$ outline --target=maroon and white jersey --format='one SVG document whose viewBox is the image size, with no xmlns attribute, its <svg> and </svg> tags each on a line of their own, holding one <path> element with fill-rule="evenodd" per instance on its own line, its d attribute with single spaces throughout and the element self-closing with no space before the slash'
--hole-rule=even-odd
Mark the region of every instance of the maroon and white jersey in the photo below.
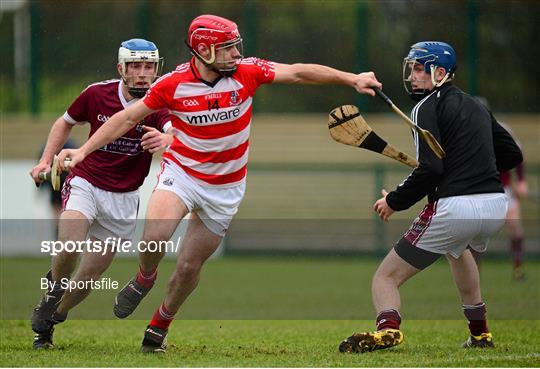
<svg viewBox="0 0 540 369">
<path fill-rule="evenodd" d="M 272 82 L 275 76 L 274 63 L 256 58 L 248 58 L 241 61 L 232 77 L 221 77 L 211 84 L 202 80 L 193 59 L 189 62 L 178 66 L 175 71 L 165 75 L 155 82 L 148 91 L 143 101 L 151 110 L 169 108 L 171 121 L 174 128 L 175 139 L 167 152 L 163 156 L 181 167 L 184 171 L 201 185 L 208 186 L 230 187 L 246 181 L 250 125 L 252 117 L 252 107 L 253 97 L 257 88 L 263 84 Z"/>
<path fill-rule="evenodd" d="M 156 128 L 161 131 L 165 131 L 170 127 L 170 123 L 167 110 L 161 110 L 148 116 L 135 127 L 121 137 L 88 155 L 85 159 L 72 170 L 71 175 L 81 177 L 100 189 L 113 192 L 126 192 L 138 189 L 142 184 L 149 171 L 152 155 L 141 148 L 141 138 L 145 132 L 142 128 L 143 125 Z M 137 100 L 126 101 L 122 93 L 121 80 L 109 80 L 95 83 L 87 87 L 71 105 L 64 115 L 64 119 L 71 124 L 79 124 L 90 123 L 90 129 L 89 138 L 112 116 Z"/>
</svg>

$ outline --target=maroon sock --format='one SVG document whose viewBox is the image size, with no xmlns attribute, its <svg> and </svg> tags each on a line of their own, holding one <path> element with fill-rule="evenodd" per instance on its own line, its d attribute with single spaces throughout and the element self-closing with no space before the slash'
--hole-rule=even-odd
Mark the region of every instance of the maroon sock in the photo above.
<svg viewBox="0 0 540 369">
<path fill-rule="evenodd" d="M 524 238 L 520 237 L 519 238 L 515 238 L 511 239 L 511 250 L 513 262 L 514 269 L 516 269 L 520 268 L 522 264 L 523 254 L 523 239 Z"/>
<path fill-rule="evenodd" d="M 376 325 L 378 331 L 386 329 L 400 329 L 401 317 L 398 311 L 393 309 L 381 311 L 378 315 L 376 319 Z"/>
<path fill-rule="evenodd" d="M 162 303 L 162 305 L 154 312 L 150 325 L 159 328 L 164 329 L 168 329 L 174 318 L 174 314 L 172 313 L 166 308 L 164 303 Z"/>
<path fill-rule="evenodd" d="M 482 302 L 474 305 L 462 305 L 464 314 L 468 321 L 469 329 L 472 335 L 477 336 L 481 335 L 483 333 L 488 333 L 489 331 L 487 326 L 486 313 L 487 312 L 486 308 L 485 303 Z"/>
<path fill-rule="evenodd" d="M 151 288 L 153 285 L 157 277 L 157 268 L 155 268 L 149 271 L 144 271 L 142 267 L 143 266 L 139 266 L 139 272 L 138 272 L 136 277 L 136 281 L 144 287 L 147 288 Z"/>
</svg>

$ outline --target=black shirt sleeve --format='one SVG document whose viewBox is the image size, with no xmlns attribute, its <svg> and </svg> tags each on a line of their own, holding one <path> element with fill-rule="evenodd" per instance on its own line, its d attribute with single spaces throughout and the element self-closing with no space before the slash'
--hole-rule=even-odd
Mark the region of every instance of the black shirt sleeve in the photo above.
<svg viewBox="0 0 540 369">
<path fill-rule="evenodd" d="M 496 159 L 497 170 L 500 172 L 511 170 L 520 164 L 523 160 L 523 156 L 519 147 L 509 132 L 498 123 L 490 112 L 492 122 L 493 138 L 493 142 Z"/>
</svg>

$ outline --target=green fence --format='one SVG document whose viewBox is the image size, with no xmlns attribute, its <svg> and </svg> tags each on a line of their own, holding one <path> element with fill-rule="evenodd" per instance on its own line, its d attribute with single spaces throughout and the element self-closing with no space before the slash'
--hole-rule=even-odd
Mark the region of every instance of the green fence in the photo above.
<svg viewBox="0 0 540 369">
<path fill-rule="evenodd" d="M 406 167 L 386 164 L 360 164 L 356 165 L 339 163 L 317 164 L 268 164 L 250 164 L 248 172 L 248 190 L 244 201 L 230 228 L 226 242 L 226 251 L 230 253 L 282 253 L 351 255 L 365 253 L 379 255 L 386 253 L 408 228 L 425 203 L 421 202 L 407 211 L 395 213 L 388 223 L 381 221 L 372 209 L 373 202 L 380 197 L 380 188 L 391 190 L 407 176 L 409 171 Z M 540 257 L 540 206 L 539 202 L 540 186 L 540 166 L 535 164 L 528 167 L 529 199 L 522 202 L 523 220 L 526 237 L 526 253 Z M 508 252 L 506 231 L 502 230 L 491 242 L 489 248 L 489 254 L 503 255 Z"/>
<path fill-rule="evenodd" d="M 305 62 L 320 63 L 355 72 L 374 70 L 390 95 L 400 106 L 408 102 L 401 89 L 402 71 L 401 63 L 411 44 L 420 40 L 438 39 L 452 43 L 458 54 L 457 84 L 472 94 L 487 96 L 499 112 L 539 112 L 536 87 L 539 83 L 539 74 L 534 72 L 539 55 L 536 38 L 540 11 L 540 2 L 527 0 L 455 0 L 451 1 L 339 0 L 332 1 L 306 0 L 275 1 L 271 0 L 178 1 L 162 0 L 96 0 L 92 1 L 60 0 L 56 1 L 36 0 L 22 1 L 17 9 L 10 0 L 2 2 L 0 22 L 0 43 L 3 53 L 0 63 L 0 110 L 10 112 L 55 112 L 63 109 L 88 83 L 116 77 L 116 54 L 121 41 L 135 37 L 144 37 L 155 41 L 165 59 L 165 72 L 190 57 L 182 43 L 189 23 L 196 15 L 207 13 L 217 14 L 236 20 L 244 39 L 246 54 L 286 63 Z M 303 112 L 324 111 L 321 107 L 339 100 L 355 102 L 365 111 L 384 111 L 382 106 L 370 104 L 351 89 L 337 89 L 323 93 L 317 89 L 298 90 L 295 86 L 270 89 L 259 94 L 255 106 L 258 112 Z M 290 96 L 295 96 L 295 104 L 290 104 Z"/>
</svg>

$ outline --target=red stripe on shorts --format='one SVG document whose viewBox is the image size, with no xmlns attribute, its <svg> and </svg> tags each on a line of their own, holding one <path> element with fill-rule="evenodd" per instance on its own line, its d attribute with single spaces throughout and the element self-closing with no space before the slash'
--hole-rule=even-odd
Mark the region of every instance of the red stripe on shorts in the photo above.
<svg viewBox="0 0 540 369">
<path fill-rule="evenodd" d="M 436 212 L 437 201 L 430 203 L 426 204 L 424 208 L 418 217 L 413 223 L 409 229 L 404 235 L 403 238 L 404 238 L 413 245 L 416 245 L 427 229 L 431 223 L 433 217 L 435 216 Z"/>
<path fill-rule="evenodd" d="M 65 211 L 65 208 L 70 197 L 71 191 L 71 187 L 70 183 L 74 175 L 69 175 L 66 179 L 62 188 L 61 195 L 62 199 L 62 203 L 61 212 Z"/>
<path fill-rule="evenodd" d="M 152 192 L 154 192 L 159 183 L 160 179 L 161 176 L 164 171 L 166 163 L 163 159 L 160 164 L 161 168 L 160 172 L 156 175 L 157 179 L 156 183 Z"/>
</svg>

